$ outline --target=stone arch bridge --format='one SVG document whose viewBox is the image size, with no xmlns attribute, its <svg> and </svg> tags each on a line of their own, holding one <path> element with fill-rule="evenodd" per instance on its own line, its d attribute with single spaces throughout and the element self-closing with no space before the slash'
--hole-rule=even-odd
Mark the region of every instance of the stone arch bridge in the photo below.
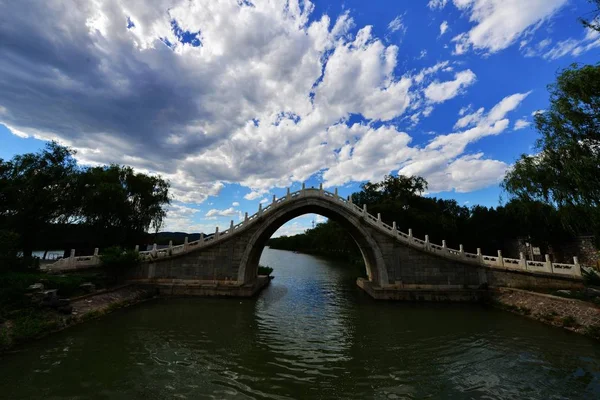
<svg viewBox="0 0 600 400">
<path fill-rule="evenodd" d="M 381 217 L 369 214 L 366 206 L 362 208 L 352 203 L 351 199 L 338 196 L 337 189 L 332 193 L 319 188 L 306 188 L 292 193 L 288 188 L 287 196 L 277 199 L 273 196 L 273 202 L 264 208 L 260 205 L 257 213 L 251 216 L 246 215 L 243 221 L 235 225 L 232 220 L 229 229 L 206 237 L 202 235 L 198 240 L 166 248 L 139 252 L 143 262 L 129 272 L 128 279 L 141 283 L 150 283 L 169 288 L 173 293 L 188 294 L 213 294 L 252 295 L 265 284 L 265 278 L 257 277 L 258 265 L 264 246 L 275 231 L 289 220 L 307 213 L 319 214 L 337 222 L 348 231 L 357 244 L 363 256 L 368 279 L 359 279 L 358 284 L 375 298 L 413 299 L 415 295 L 431 299 L 447 296 L 451 292 L 460 292 L 468 296 L 489 286 L 570 288 L 582 285 L 581 270 L 576 257 L 573 264 L 552 263 L 547 255 L 545 262 L 527 261 L 521 253 L 520 259 L 504 258 L 500 251 L 494 256 L 465 252 L 462 246 L 458 249 L 448 248 L 444 240 L 440 245 L 429 242 L 428 235 L 423 239 L 413 237 L 411 230 L 403 232 L 382 222 Z M 51 270 L 65 270 L 87 268 L 99 265 L 98 249 L 93 256 L 76 257 L 73 250 L 71 256 L 49 266 Z"/>
</svg>

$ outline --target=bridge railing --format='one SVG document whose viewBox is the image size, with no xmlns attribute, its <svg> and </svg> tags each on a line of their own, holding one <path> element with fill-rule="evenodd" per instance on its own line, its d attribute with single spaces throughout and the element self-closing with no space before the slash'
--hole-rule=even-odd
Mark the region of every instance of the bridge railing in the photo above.
<svg viewBox="0 0 600 400">
<path fill-rule="evenodd" d="M 246 212 L 243 220 L 237 224 L 231 223 L 229 228 L 221 232 L 216 228 L 214 234 L 208 235 L 201 234 L 200 239 L 188 243 L 187 236 L 183 245 L 174 246 L 170 242 L 169 247 L 158 249 L 156 243 L 151 250 L 138 252 L 143 261 L 149 261 L 179 255 L 211 245 L 224 239 L 255 224 L 264 215 L 273 212 L 290 201 L 302 197 L 320 197 L 341 205 L 370 225 L 406 244 L 424 251 L 448 258 L 480 264 L 495 268 L 501 268 L 518 269 L 527 271 L 551 273 L 564 275 L 581 276 L 581 269 L 576 256 L 573 264 L 557 263 L 552 263 L 547 254 L 544 262 L 525 260 L 522 252 L 519 259 L 504 258 L 499 250 L 497 256 L 482 255 L 479 248 L 476 253 L 465 252 L 462 245 L 457 249 L 448 248 L 444 240 L 441 245 L 431 243 L 427 235 L 424 240 L 414 237 L 410 228 L 407 234 L 397 229 L 395 222 L 391 226 L 383 222 L 380 214 L 374 216 L 368 212 L 366 206 L 360 207 L 353 203 L 350 195 L 346 198 L 339 196 L 336 188 L 334 192 L 324 191 L 322 185 L 318 188 L 307 188 L 302 183 L 302 189 L 294 192 L 288 188 L 286 195 L 277 199 L 274 195 L 272 202 L 264 207 L 261 202 L 257 212 L 249 216 Z M 54 263 L 46 265 L 46 269 L 74 269 L 100 265 L 100 259 L 97 248 L 93 256 L 76 257 L 73 249 L 70 257 L 61 259 Z"/>
</svg>

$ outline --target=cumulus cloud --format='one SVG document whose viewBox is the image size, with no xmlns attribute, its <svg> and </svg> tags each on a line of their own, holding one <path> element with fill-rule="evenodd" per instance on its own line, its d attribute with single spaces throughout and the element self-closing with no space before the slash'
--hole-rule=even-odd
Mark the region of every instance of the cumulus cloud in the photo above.
<svg viewBox="0 0 600 400">
<path fill-rule="evenodd" d="M 439 135 L 432 139 L 423 149 L 415 149 L 415 153 L 411 154 L 411 159 L 399 170 L 400 174 L 426 176 L 429 183 L 428 189 L 431 193 L 442 191 L 455 190 L 459 192 L 466 192 L 485 187 L 498 182 L 504 175 L 508 165 L 502 161 L 485 159 L 482 153 L 472 155 L 464 154 L 467 146 L 487 136 L 498 135 L 505 131 L 509 125 L 509 119 L 505 116 L 517 108 L 530 93 L 516 93 L 503 99 L 488 112 L 482 107 L 473 113 L 464 115 L 455 125 L 460 131 L 445 135 Z"/>
<path fill-rule="evenodd" d="M 443 82 L 436 81 L 430 84 L 425 90 L 425 95 L 428 100 L 435 103 L 440 103 L 455 97 L 461 93 L 467 87 L 476 82 L 476 75 L 470 70 L 466 70 L 457 73 L 454 80 Z"/>
<path fill-rule="evenodd" d="M 109 2 L 45 1 L 24 0 L 6 3 L 4 13 L 12 16 L 0 25 L 0 75 L 0 122 L 19 135 L 58 140 L 77 149 L 80 162 L 90 165 L 112 163 L 128 164 L 140 171 L 161 175 L 172 182 L 172 193 L 178 201 L 198 203 L 219 194 L 226 183 L 235 182 L 252 190 L 243 197 L 250 200 L 262 198 L 271 188 L 288 186 L 322 172 L 326 186 L 381 177 L 410 164 L 424 150 L 411 145 L 411 137 L 391 123 L 409 115 L 429 116 L 435 104 L 454 98 L 475 81 L 475 74 L 469 70 L 458 72 L 451 81 L 440 81 L 436 75 L 453 71 L 447 60 L 418 72 L 400 71 L 399 48 L 374 37 L 371 26 L 357 27 L 348 11 L 334 17 L 313 15 L 314 5 L 308 0 L 255 0 L 251 3 L 232 0 L 158 0 L 152 3 L 115 0 Z M 208 211 L 208 218 L 236 215 L 233 209 Z M 350 116 L 360 115 L 361 123 L 349 124 Z M 430 7 L 442 7 L 447 1 L 430 1 Z"/>
<path fill-rule="evenodd" d="M 569 1 L 567 0 L 453 0 L 454 5 L 469 16 L 469 21 L 475 25 L 468 31 L 454 37 L 452 41 L 456 42 L 454 52 L 456 54 L 463 54 L 472 48 L 487 53 L 494 53 L 508 47 L 520 38 L 536 29 L 546 20 L 552 16 Z"/>
<path fill-rule="evenodd" d="M 233 202 L 232 205 L 233 207 L 237 207 L 241 204 L 238 202 Z"/>
</svg>

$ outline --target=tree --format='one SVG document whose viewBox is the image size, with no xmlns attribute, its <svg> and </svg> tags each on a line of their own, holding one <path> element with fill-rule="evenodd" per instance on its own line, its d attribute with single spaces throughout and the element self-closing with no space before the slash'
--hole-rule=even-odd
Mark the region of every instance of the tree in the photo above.
<svg viewBox="0 0 600 400">
<path fill-rule="evenodd" d="M 71 207 L 74 197 L 75 180 L 77 175 L 77 166 L 74 157 L 74 151 L 55 142 L 49 142 L 39 153 L 29 153 L 15 156 L 9 161 L 0 160 L 0 223 L 19 235 L 24 256 L 27 258 L 31 256 L 36 235 L 45 225 L 55 222 L 64 222 L 76 211 Z"/>
<path fill-rule="evenodd" d="M 581 225 L 580 215 L 584 214 L 596 224 L 600 221 L 598 210 L 600 203 L 600 64 L 579 67 L 575 64 L 559 73 L 556 83 L 549 86 L 551 97 L 549 110 L 536 116 L 536 128 L 542 134 L 536 145 L 538 153 L 534 155 L 522 155 L 505 178 L 503 186 L 511 195 L 526 200 L 536 200 L 554 204 L 563 211 L 564 221 L 574 226 Z"/>
<path fill-rule="evenodd" d="M 591 14 L 592 14 L 592 18 L 588 19 L 582 18 L 580 18 L 580 20 L 585 27 L 592 29 L 596 31 L 600 32 L 600 0 L 587 0 L 591 3 L 594 4 L 596 8 Z"/>
<path fill-rule="evenodd" d="M 81 213 L 84 223 L 89 224 L 100 232 L 112 231 L 115 236 L 111 238 L 112 244 L 132 244 L 150 229 L 156 232 L 160 229 L 166 215 L 164 207 L 170 203 L 168 191 L 170 184 L 159 176 L 151 176 L 140 173 L 135 173 L 131 167 L 113 165 L 105 167 L 95 167 L 84 170 L 80 175 L 78 189 L 81 200 Z"/>
</svg>

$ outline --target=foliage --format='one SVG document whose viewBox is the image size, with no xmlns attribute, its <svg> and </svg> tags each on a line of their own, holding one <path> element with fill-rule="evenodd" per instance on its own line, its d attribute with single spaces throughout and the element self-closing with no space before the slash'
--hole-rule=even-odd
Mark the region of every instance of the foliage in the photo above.
<svg viewBox="0 0 600 400">
<path fill-rule="evenodd" d="M 72 206 L 75 182 L 77 175 L 77 166 L 71 149 L 59 145 L 55 142 L 50 142 L 41 152 L 18 155 L 9 161 L 0 160 L 0 225 L 8 226 L 20 236 L 23 252 L 26 257 L 31 256 L 36 233 L 48 223 L 68 220 L 74 210 Z"/>
<path fill-rule="evenodd" d="M 131 167 L 123 167 L 116 165 L 105 167 L 99 167 L 89 168 L 82 172 L 79 179 L 78 191 L 81 197 L 81 214 L 85 223 L 101 230 L 112 230 L 117 229 L 125 234 L 117 241 L 121 243 L 130 243 L 150 229 L 156 232 L 161 227 L 166 214 L 164 207 L 170 203 L 168 192 L 169 184 L 161 178 L 134 172 Z M 127 235 L 135 235 L 128 239 Z"/>
<path fill-rule="evenodd" d="M 21 263 L 21 261 L 18 256 L 19 250 L 19 236 L 15 233 L 10 231 L 4 230 L 0 230 L 0 272 L 8 270 L 13 269 Z"/>
<path fill-rule="evenodd" d="M 58 328 L 58 320 L 54 315 L 37 310 L 28 310 L 30 311 L 20 313 L 13 321 L 13 325 L 11 335 L 17 342 L 25 341 L 31 339 Z"/>
<path fill-rule="evenodd" d="M 537 143 L 538 155 L 522 155 L 505 179 L 503 185 L 506 190 L 515 197 L 529 201 L 536 200 L 559 207 L 562 221 L 573 230 L 590 230 L 597 231 L 600 221 L 600 64 L 579 67 L 575 64 L 559 73 L 556 83 L 549 86 L 551 97 L 549 110 L 536 116 L 536 127 L 542 136 Z"/>
<path fill-rule="evenodd" d="M 258 275 L 263 276 L 270 276 L 273 271 L 273 268 L 266 266 L 259 265 L 258 270 Z"/>
<path fill-rule="evenodd" d="M 103 251 L 103 252 L 100 256 L 101 262 L 103 266 L 109 269 L 121 269 L 134 266 L 140 263 L 140 258 L 139 253 L 133 250 L 126 250 L 118 246 L 114 246 L 116 247 L 111 247 Z"/>
<path fill-rule="evenodd" d="M 0 159 L 0 232 L 0 268 L 4 268 L 8 262 L 14 266 L 20 264 L 6 258 L 14 256 L 14 239 L 18 242 L 17 249 L 22 252 L 24 260 L 21 266 L 29 265 L 33 248 L 41 242 L 57 242 L 42 238 L 53 231 L 53 227 L 72 225 L 88 227 L 96 232 L 93 243 L 102 247 L 115 244 L 124 245 L 138 244 L 148 230 L 157 231 L 162 225 L 166 215 L 165 206 L 169 204 L 169 183 L 160 177 L 137 173 L 130 167 L 114 165 L 102 167 L 78 168 L 72 149 L 50 142 L 42 151 L 15 156 L 7 161 Z"/>
<path fill-rule="evenodd" d="M 600 0 L 587 0 L 591 3 L 595 5 L 596 9 L 591 13 L 592 17 L 588 19 L 584 18 L 580 18 L 580 20 L 585 27 L 592 29 L 596 31 L 600 32 Z"/>
<path fill-rule="evenodd" d="M 579 326 L 579 325 L 574 317 L 569 315 L 562 318 L 560 322 L 561 322 L 562 326 L 567 327 L 574 327 Z"/>
</svg>

